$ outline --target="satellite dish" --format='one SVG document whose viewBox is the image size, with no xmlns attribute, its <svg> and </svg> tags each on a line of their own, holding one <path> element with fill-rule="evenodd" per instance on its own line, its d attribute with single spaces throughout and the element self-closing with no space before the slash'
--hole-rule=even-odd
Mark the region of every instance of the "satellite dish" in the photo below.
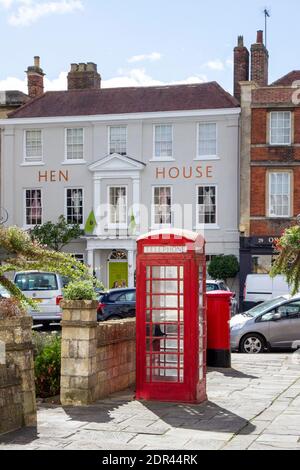
<svg viewBox="0 0 300 470">
<path fill-rule="evenodd" d="M 2 207 L 0 209 L 0 225 L 1 225 L 7 222 L 8 218 L 8 213 L 6 209 Z"/>
</svg>

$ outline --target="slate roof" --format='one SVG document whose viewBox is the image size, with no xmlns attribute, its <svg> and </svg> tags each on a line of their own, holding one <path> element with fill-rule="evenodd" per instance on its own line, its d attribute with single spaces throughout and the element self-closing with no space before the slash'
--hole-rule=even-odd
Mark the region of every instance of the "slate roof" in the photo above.
<svg viewBox="0 0 300 470">
<path fill-rule="evenodd" d="M 147 87 L 113 88 L 90 90 L 78 90 L 47 92 L 9 114 L 9 118 L 59 117 L 66 116 L 81 116 L 115 114 L 139 113 L 173 111 L 232 108 L 239 107 L 238 101 L 228 93 L 216 82 L 190 85 L 178 85 Z"/>
</svg>

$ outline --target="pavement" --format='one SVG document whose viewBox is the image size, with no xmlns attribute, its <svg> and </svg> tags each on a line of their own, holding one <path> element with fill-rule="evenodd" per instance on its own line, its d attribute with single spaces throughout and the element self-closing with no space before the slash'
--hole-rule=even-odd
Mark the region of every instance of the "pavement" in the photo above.
<svg viewBox="0 0 300 470">
<path fill-rule="evenodd" d="M 0 450 L 53 449 L 72 450 L 76 449 L 89 450 L 200 450 L 220 449 L 227 450 L 266 450 L 270 449 L 300 450 L 300 355 L 280 353 L 253 356 L 234 354 L 232 358 L 232 369 L 224 370 L 209 369 L 208 374 L 208 402 L 195 406 L 154 402 L 139 402 L 134 400 L 132 391 L 119 393 L 92 406 L 75 408 L 44 404 L 39 406 L 37 430 L 28 428 L 0 437 Z"/>
</svg>

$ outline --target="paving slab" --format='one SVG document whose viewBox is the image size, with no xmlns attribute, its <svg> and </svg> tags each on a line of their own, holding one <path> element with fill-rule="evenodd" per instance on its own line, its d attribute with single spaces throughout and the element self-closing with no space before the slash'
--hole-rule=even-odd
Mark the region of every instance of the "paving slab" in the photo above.
<svg viewBox="0 0 300 470">
<path fill-rule="evenodd" d="M 245 449 L 253 450 L 258 449 L 300 449 L 300 364 L 293 364 L 292 354 L 280 353 L 255 356 L 234 354 L 232 358 L 232 369 L 209 369 L 207 378 L 208 402 L 197 406 L 182 404 L 134 401 L 134 390 L 122 392 L 88 407 L 63 407 L 56 405 L 39 404 L 37 429 L 25 429 L 0 437 L 0 450 L 4 449 L 15 450 L 19 449 L 38 450 L 50 449 L 70 450 L 74 449 L 93 450 L 137 450 L 220 449 L 228 450 Z"/>
</svg>

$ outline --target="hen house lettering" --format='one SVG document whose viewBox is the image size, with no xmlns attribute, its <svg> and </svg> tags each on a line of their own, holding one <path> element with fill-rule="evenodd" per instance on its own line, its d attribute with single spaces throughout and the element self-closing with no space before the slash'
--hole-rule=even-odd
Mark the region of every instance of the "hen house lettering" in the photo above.
<svg viewBox="0 0 300 470">
<path fill-rule="evenodd" d="M 185 166 L 180 168 L 175 166 L 170 168 L 160 167 L 162 168 L 156 167 L 156 179 L 177 179 L 181 178 L 186 179 L 190 179 L 197 178 L 195 179 L 208 178 L 213 178 L 213 166 L 198 166 L 195 168 L 191 166 L 189 167 Z"/>
</svg>

